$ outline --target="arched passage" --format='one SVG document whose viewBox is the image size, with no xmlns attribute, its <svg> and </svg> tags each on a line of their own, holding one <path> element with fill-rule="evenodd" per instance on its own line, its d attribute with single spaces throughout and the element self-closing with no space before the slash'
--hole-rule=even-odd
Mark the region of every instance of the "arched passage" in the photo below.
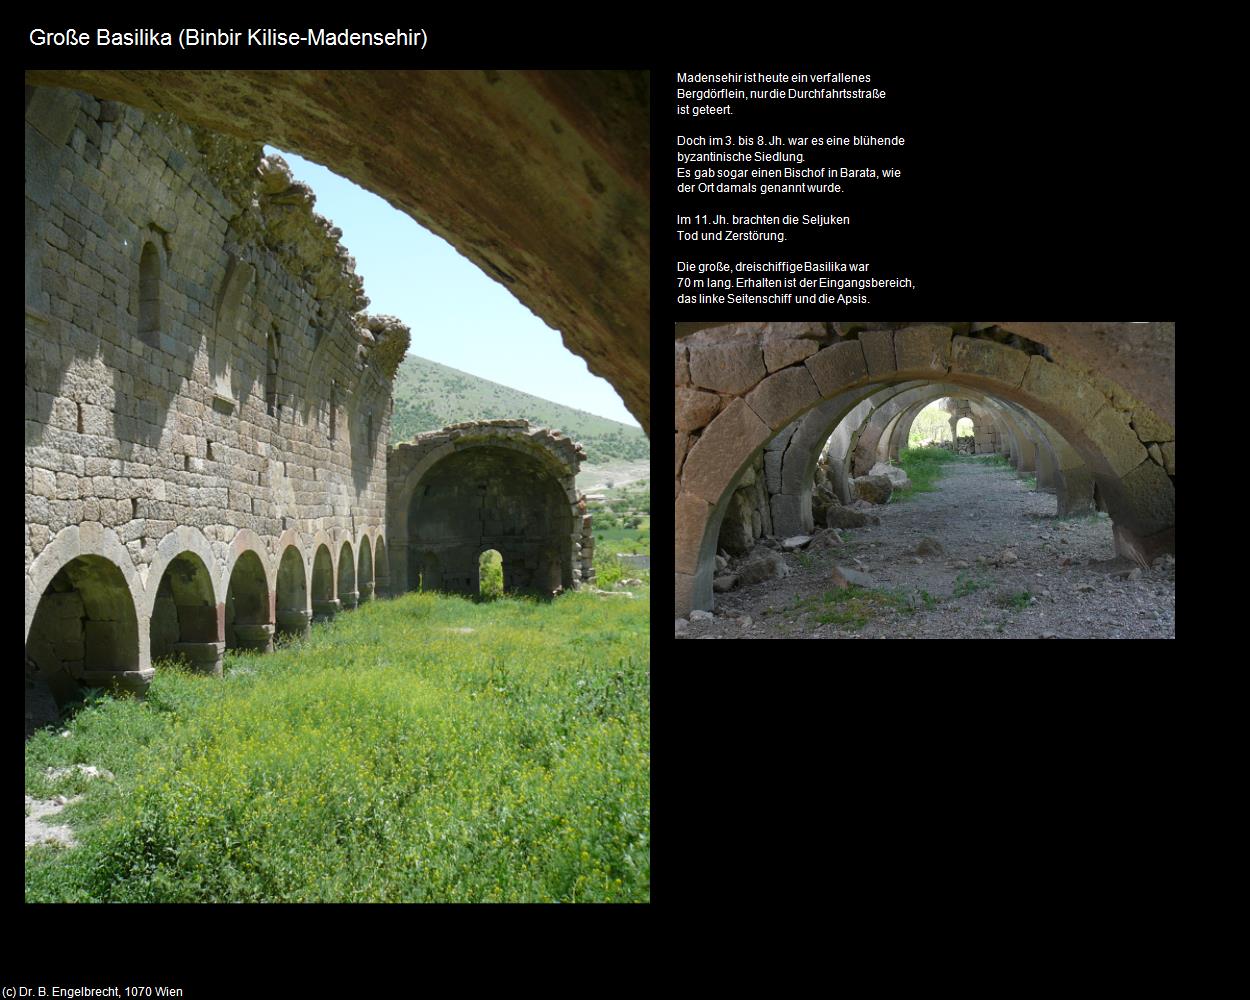
<svg viewBox="0 0 1250 1000">
<path fill-rule="evenodd" d="M 712 606 L 711 577 L 717 534 L 728 498 L 749 464 L 782 431 L 811 409 L 836 399 L 844 414 L 878 387 L 911 380 L 942 381 L 974 389 L 1024 408 L 1051 426 L 1076 452 L 1095 479 L 1113 517 L 1117 550 L 1141 562 L 1174 545 L 1172 480 L 1135 432 L 1129 416 L 1094 383 L 1051 361 L 1035 346 L 1008 346 L 987 335 L 954 335 L 952 328 L 936 325 L 861 331 L 820 349 L 807 330 L 796 330 L 792 344 L 777 336 L 779 328 L 801 324 L 771 324 L 767 333 L 777 368 L 766 371 L 761 349 L 762 323 L 704 330 L 681 345 L 687 368 L 678 367 L 678 384 L 691 386 L 679 400 L 689 414 L 703 390 L 715 390 L 720 397 L 700 426 L 678 431 L 676 510 L 676 602 L 678 613 Z"/>
<path fill-rule="evenodd" d="M 357 574 L 357 588 L 359 592 L 361 603 L 373 598 L 375 591 L 375 586 L 373 562 L 369 537 L 366 535 L 361 538 Z"/>
<path fill-rule="evenodd" d="M 976 431 L 974 421 L 969 417 L 955 418 L 955 431 L 954 436 L 957 451 L 965 450 L 971 453 L 975 453 L 975 437 Z"/>
<path fill-rule="evenodd" d="M 339 552 L 337 584 L 337 592 L 341 607 L 346 610 L 356 608 L 359 602 L 359 593 L 356 587 L 356 569 L 352 549 L 349 542 L 344 541 Z"/>
<path fill-rule="evenodd" d="M 314 557 L 311 590 L 313 621 L 329 621 L 336 615 L 340 607 L 339 601 L 334 597 L 334 574 L 331 554 L 327 545 L 323 543 L 318 545 Z"/>
<path fill-rule="evenodd" d="M 273 648 L 274 624 L 271 613 L 270 590 L 264 565 L 256 552 L 250 549 L 242 552 L 236 560 L 229 577 L 225 605 L 225 647 L 270 652 Z"/>
<path fill-rule="evenodd" d="M 152 608 L 150 639 L 152 660 L 172 656 L 184 658 L 196 671 L 220 675 L 222 669 L 224 610 L 220 613 L 216 603 L 212 577 L 202 558 L 194 552 L 182 551 L 168 563 L 160 577 Z"/>
<path fill-rule="evenodd" d="M 304 559 L 297 544 L 288 544 L 283 551 L 278 570 L 276 596 L 276 627 L 280 634 L 294 638 L 306 638 L 309 634 L 311 615 Z"/>
<path fill-rule="evenodd" d="M 568 497 L 558 481 L 538 459 L 512 449 L 484 446 L 454 453 L 431 466 L 413 491 L 406 517 L 411 587 L 413 572 L 424 589 L 439 589 L 476 597 L 479 586 L 479 555 L 486 549 L 498 550 L 504 562 L 504 590 L 547 595 L 573 584 L 572 565 L 573 518 Z"/>
<path fill-rule="evenodd" d="M 135 691 L 146 687 L 150 671 L 139 671 L 139 637 L 135 605 L 124 575 L 114 563 L 98 555 L 82 555 L 64 564 L 53 576 L 40 598 L 25 643 L 27 720 L 37 723 L 55 721 L 55 712 L 49 719 L 49 697 L 58 707 L 76 700 L 80 686 L 116 686 Z"/>
</svg>

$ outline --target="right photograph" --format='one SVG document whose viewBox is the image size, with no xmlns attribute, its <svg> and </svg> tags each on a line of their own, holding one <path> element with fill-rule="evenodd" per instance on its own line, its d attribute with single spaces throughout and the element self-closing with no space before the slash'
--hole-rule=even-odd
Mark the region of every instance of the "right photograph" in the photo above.
<svg viewBox="0 0 1250 1000">
<path fill-rule="evenodd" d="M 679 323 L 675 331 L 675 638 L 1175 638 L 1175 322 L 813 323 Z"/>
</svg>

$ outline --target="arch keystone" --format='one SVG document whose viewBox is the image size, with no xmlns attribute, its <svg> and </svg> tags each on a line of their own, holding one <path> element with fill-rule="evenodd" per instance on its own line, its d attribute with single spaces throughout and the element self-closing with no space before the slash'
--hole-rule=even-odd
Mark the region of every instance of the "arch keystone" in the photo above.
<svg viewBox="0 0 1250 1000">
<path fill-rule="evenodd" d="M 931 377 L 934 373 L 944 374 L 949 370 L 951 357 L 951 341 L 953 332 L 951 328 L 937 325 L 919 325 L 895 331 L 894 341 L 897 369 L 900 374 L 910 377 Z"/>
<path fill-rule="evenodd" d="M 957 336 L 952 339 L 952 348 L 950 370 L 952 374 L 958 373 L 980 377 L 997 384 L 1019 387 L 1029 366 L 1029 357 L 1017 350 L 992 341 Z"/>
</svg>

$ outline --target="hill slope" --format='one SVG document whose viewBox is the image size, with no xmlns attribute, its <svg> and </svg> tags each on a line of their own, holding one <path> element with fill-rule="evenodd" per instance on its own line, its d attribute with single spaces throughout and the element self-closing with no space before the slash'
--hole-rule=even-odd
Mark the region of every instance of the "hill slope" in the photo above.
<svg viewBox="0 0 1250 1000">
<path fill-rule="evenodd" d="M 397 444 L 420 432 L 438 429 L 453 423 L 477 419 L 524 418 L 537 425 L 558 429 L 585 446 L 588 464 L 601 464 L 615 460 L 650 459 L 649 442 L 641 429 L 552 402 L 410 354 L 400 366 L 395 381 L 391 444 Z"/>
</svg>

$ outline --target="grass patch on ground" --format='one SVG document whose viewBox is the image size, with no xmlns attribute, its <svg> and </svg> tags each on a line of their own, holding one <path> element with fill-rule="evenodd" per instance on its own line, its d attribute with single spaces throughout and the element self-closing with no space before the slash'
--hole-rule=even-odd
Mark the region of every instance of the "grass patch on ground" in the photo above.
<svg viewBox="0 0 1250 1000">
<path fill-rule="evenodd" d="M 649 899 L 649 603 L 573 592 L 546 603 L 507 597 L 483 604 L 429 592 L 369 603 L 270 655 L 229 654 L 224 679 L 199 676 L 160 665 L 146 701 L 95 697 L 64 726 L 71 736 L 41 730 L 26 743 L 26 791 L 35 797 L 82 792 L 85 798 L 55 818 L 72 826 L 81 846 L 74 849 L 39 847 L 25 851 L 27 901 L 644 901 Z M 109 769 L 116 781 L 48 780 L 44 770 L 78 762 Z"/>
<path fill-rule="evenodd" d="M 955 598 L 962 597 L 993 586 L 991 581 L 984 577 L 975 576 L 966 572 L 961 572 L 957 575 L 952 594 Z"/>
<path fill-rule="evenodd" d="M 1033 595 L 1026 590 L 1019 592 L 1009 593 L 1005 592 L 996 596 L 993 602 L 997 607 L 1014 610 L 1024 610 L 1029 604 Z"/>
</svg>

